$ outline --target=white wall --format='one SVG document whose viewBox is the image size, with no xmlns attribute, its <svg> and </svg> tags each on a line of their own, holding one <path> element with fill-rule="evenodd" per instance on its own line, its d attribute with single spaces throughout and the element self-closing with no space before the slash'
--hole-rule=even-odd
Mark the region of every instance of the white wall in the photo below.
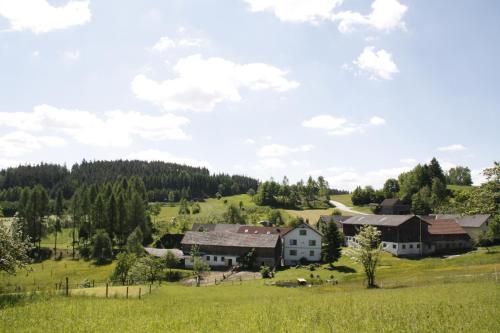
<svg viewBox="0 0 500 333">
<path fill-rule="evenodd" d="M 428 252 L 425 248 L 425 244 L 417 242 L 409 242 L 401 243 L 381 241 L 382 250 L 391 253 L 397 256 L 411 256 L 423 254 Z M 351 247 L 356 246 L 355 238 L 351 236 L 347 236 L 346 239 L 347 246 Z M 420 248 L 420 247 L 422 247 L 422 253 Z"/>
<path fill-rule="evenodd" d="M 232 265 L 235 266 L 238 264 L 237 260 L 238 256 L 224 255 L 223 257 L 222 255 L 204 254 L 204 255 L 200 257 L 200 258 L 210 266 L 213 267 L 223 267 L 228 266 L 228 259 L 232 259 Z M 193 261 L 191 261 L 191 258 L 186 258 L 185 261 L 185 267 L 188 268 L 192 268 L 193 266 Z M 217 260 L 214 259 L 217 258 Z M 224 260 L 221 259 L 224 258 Z"/>
<path fill-rule="evenodd" d="M 313 262 L 321 260 L 321 246 L 322 236 L 309 226 L 305 225 L 302 225 L 283 235 L 284 251 L 283 259 L 284 258 L 285 265 L 291 265 L 298 264 L 301 258 L 305 258 L 309 261 Z M 291 240 L 296 240 L 296 245 L 291 244 Z M 289 254 L 291 250 L 296 252 L 296 255 Z M 310 245 L 309 241 L 314 241 L 316 245 Z M 305 230 L 305 235 L 301 235 L 301 230 Z"/>
</svg>

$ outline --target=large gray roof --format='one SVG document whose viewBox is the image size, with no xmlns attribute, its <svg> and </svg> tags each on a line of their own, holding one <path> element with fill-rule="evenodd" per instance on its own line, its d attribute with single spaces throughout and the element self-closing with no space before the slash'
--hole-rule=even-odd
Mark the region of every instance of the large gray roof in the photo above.
<svg viewBox="0 0 500 333">
<path fill-rule="evenodd" d="M 404 223 L 414 217 L 416 215 L 358 215 L 350 218 L 343 222 L 343 224 L 362 225 L 387 226 L 398 226 Z"/>
<path fill-rule="evenodd" d="M 191 245 L 220 246 L 237 247 L 260 248 L 275 248 L 280 236 L 279 234 L 250 234 L 219 231 L 198 232 L 188 231 L 182 240 L 181 244 L 186 245 Z"/>
<path fill-rule="evenodd" d="M 437 216 L 436 214 L 436 219 L 455 219 L 458 224 L 462 227 L 480 227 L 489 219 L 491 215 L 487 214 L 470 215 L 466 215 L 462 216 L 461 215 L 443 214 L 438 214 Z"/>
</svg>

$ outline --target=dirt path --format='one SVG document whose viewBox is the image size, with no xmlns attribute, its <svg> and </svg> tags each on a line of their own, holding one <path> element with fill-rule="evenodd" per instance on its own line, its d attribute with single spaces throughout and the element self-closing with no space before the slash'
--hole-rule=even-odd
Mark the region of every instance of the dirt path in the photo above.
<svg viewBox="0 0 500 333">
<path fill-rule="evenodd" d="M 351 208 L 353 207 L 349 207 L 337 201 L 330 200 L 330 203 L 333 205 L 337 208 L 344 211 L 359 215 L 372 215 L 370 214 L 369 214 L 357 211 L 353 209 Z"/>
</svg>

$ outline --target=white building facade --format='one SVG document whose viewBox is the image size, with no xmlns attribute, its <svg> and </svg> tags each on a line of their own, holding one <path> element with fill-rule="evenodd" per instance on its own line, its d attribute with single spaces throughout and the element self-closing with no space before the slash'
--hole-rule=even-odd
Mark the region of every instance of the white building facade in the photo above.
<svg viewBox="0 0 500 333">
<path fill-rule="evenodd" d="M 283 242 L 283 259 L 285 265 L 296 265 L 305 260 L 308 262 L 316 262 L 321 261 L 322 234 L 307 224 L 303 223 L 282 236 Z"/>
</svg>

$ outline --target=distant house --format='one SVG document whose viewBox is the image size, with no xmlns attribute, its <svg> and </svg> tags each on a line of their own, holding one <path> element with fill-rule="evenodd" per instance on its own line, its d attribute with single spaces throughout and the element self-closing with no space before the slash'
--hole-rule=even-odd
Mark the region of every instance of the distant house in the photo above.
<svg viewBox="0 0 500 333">
<path fill-rule="evenodd" d="M 187 231 L 181 243 L 183 253 L 186 255 L 190 253 L 193 246 L 198 246 L 202 260 L 212 267 L 230 267 L 238 265 L 240 257 L 245 255 L 255 248 L 256 254 L 256 265 L 266 265 L 273 268 L 281 263 L 281 238 L 279 234 L 247 233 L 239 233 L 231 231 L 208 231 L 204 232 L 192 231 Z M 189 268 L 193 267 L 193 261 L 190 257 L 185 260 L 185 266 Z"/>
<path fill-rule="evenodd" d="M 430 223 L 415 215 L 358 215 L 350 218 L 343 222 L 343 230 L 345 237 L 347 246 L 356 246 L 356 241 L 355 237 L 362 226 L 367 225 L 375 226 L 381 233 L 382 249 L 397 256 L 419 256 L 427 253 L 432 250 L 428 229 Z"/>
<path fill-rule="evenodd" d="M 338 230 L 342 232 L 343 226 L 343 222 L 351 217 L 351 216 L 331 215 L 321 215 L 317 223 L 317 227 L 319 231 L 324 229 L 320 229 L 330 223 L 335 223 L 337 226 Z"/>
<path fill-rule="evenodd" d="M 321 260 L 321 248 L 323 235 L 317 230 L 313 228 L 308 224 L 303 223 L 283 234 L 283 257 L 285 265 L 294 265 L 298 264 L 302 261 L 313 262 L 317 262 Z"/>
<path fill-rule="evenodd" d="M 477 242 L 480 234 L 488 230 L 488 227 L 491 216 L 490 214 L 466 215 L 463 216 L 459 215 L 439 214 L 434 217 L 437 219 L 454 219 L 460 227 L 467 232 L 471 239 Z"/>
<path fill-rule="evenodd" d="M 385 199 L 380 205 L 380 209 L 379 214 L 382 215 L 406 215 L 410 213 L 410 205 L 406 204 L 405 204 L 400 200 L 396 198 L 392 198 L 394 199 Z"/>
</svg>

